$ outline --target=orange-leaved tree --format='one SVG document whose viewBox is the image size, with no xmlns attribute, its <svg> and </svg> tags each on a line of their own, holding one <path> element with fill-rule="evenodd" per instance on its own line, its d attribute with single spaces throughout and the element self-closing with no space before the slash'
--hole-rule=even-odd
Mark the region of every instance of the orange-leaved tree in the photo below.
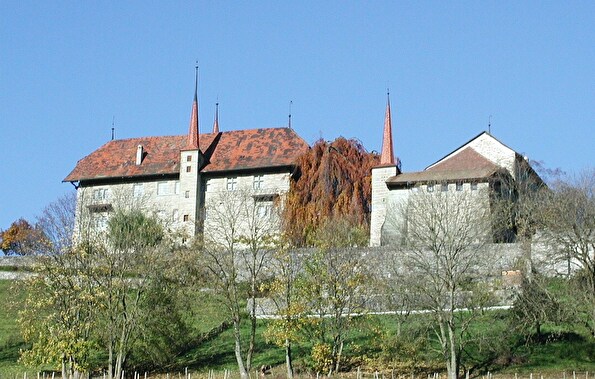
<svg viewBox="0 0 595 379">
<path fill-rule="evenodd" d="M 297 246 L 310 246 L 314 244 L 312 238 L 317 228 L 324 223 L 335 218 L 347 219 L 356 227 L 368 229 L 371 206 L 371 168 L 379 164 L 379 154 L 367 152 L 359 140 L 340 137 L 331 142 L 319 140 L 308 151 L 298 158 L 297 165 L 297 180 L 292 182 L 286 201 L 283 214 L 284 225 L 285 231 L 292 242 Z"/>
<path fill-rule="evenodd" d="M 22 218 L 20 218 L 11 224 L 11 226 L 6 230 L 0 232 L 0 249 L 7 255 L 23 255 L 35 253 L 37 249 L 44 240 L 43 232 Z"/>
</svg>

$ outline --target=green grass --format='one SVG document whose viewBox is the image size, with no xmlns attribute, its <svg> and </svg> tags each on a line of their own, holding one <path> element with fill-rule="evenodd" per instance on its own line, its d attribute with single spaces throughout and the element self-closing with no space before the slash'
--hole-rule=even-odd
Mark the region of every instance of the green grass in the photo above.
<svg viewBox="0 0 595 379">
<path fill-rule="evenodd" d="M 18 308 L 25 296 L 24 292 L 17 282 L 5 280 L 0 280 L 0 311 L 0 373 L 9 374 L 21 374 L 28 369 L 18 362 L 19 354 L 20 350 L 27 347 L 21 335 L 17 324 Z"/>
<path fill-rule="evenodd" d="M 484 338 L 470 344 L 466 364 L 480 372 L 494 372 L 501 375 L 513 375 L 517 373 L 556 373 L 578 371 L 595 372 L 595 342 L 586 331 L 577 327 L 565 330 L 544 328 L 544 333 L 551 338 L 526 345 L 512 335 L 508 324 L 506 311 L 488 312 L 474 328 L 474 332 Z M 425 366 L 427 370 L 440 368 L 440 362 L 435 351 L 437 341 L 428 329 L 428 315 L 417 315 L 409 317 L 402 329 L 402 339 L 396 338 L 396 322 L 394 316 L 373 316 L 361 317 L 353 325 L 348 334 L 344 352 L 345 363 L 353 368 L 360 366 L 368 370 L 406 367 L 411 361 L 406 352 L 415 351 L 419 358 L 417 364 Z M 194 372 L 221 371 L 225 369 L 236 370 L 233 333 L 232 327 L 228 327 L 219 334 L 206 341 L 202 341 L 200 336 L 218 326 L 226 319 L 222 304 L 210 292 L 198 292 L 188 299 L 187 318 L 194 330 L 191 343 L 162 371 L 181 372 L 187 367 Z M 0 378 L 22 373 L 27 369 L 18 363 L 19 350 L 26 347 L 16 324 L 18 306 L 1 306 L 0 311 Z M 258 335 L 253 367 L 257 368 L 263 365 L 284 365 L 284 350 L 265 341 L 263 335 L 267 325 L 267 321 L 258 321 Z M 19 286 L 20 282 L 0 281 L 0 304 L 19 303 L 24 299 L 25 293 Z M 308 358 L 314 339 L 305 338 L 293 348 L 296 367 L 304 369 L 307 365 Z M 247 322 L 242 325 L 243 344 L 248 343 L 249 326 Z M 508 343 L 508 349 L 499 349 Z"/>
</svg>

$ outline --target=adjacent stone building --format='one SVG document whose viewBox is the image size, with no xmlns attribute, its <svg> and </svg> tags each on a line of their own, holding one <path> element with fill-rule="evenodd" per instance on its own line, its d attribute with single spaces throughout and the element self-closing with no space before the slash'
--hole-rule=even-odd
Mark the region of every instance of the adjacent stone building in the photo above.
<svg viewBox="0 0 595 379">
<path fill-rule="evenodd" d="M 401 172 L 400 161 L 394 157 L 392 142 L 392 127 L 389 101 L 387 105 L 381 159 L 381 165 L 372 169 L 372 208 L 370 238 L 370 246 L 379 246 L 388 242 L 382 236 L 392 232 L 387 221 L 387 215 L 396 204 L 407 202 L 412 191 L 442 192 L 455 191 L 467 192 L 488 208 L 493 204 L 495 197 L 508 196 L 515 197 L 515 183 L 530 176 L 533 183 L 543 183 L 526 158 L 501 142 L 489 133 L 484 131 L 420 172 Z M 509 235 L 494 235 L 494 242 L 512 242 L 515 238 L 508 232 L 503 232 Z"/>
<path fill-rule="evenodd" d="M 216 200 L 222 191 L 252 194 L 253 201 L 257 203 L 263 217 L 271 214 L 270 210 L 289 189 L 296 159 L 309 148 L 308 144 L 290 127 L 219 131 L 218 113 L 211 132 L 201 134 L 199 130 L 197 85 L 195 91 L 188 133 L 184 135 L 134 138 L 110 141 L 79 161 L 74 169 L 64 180 L 73 184 L 77 189 L 77 221 L 87 214 L 97 228 L 105 227 L 110 212 L 118 206 L 135 206 L 154 213 L 172 230 L 182 232 L 189 237 L 205 232 L 206 204 L 219 204 Z"/>
</svg>

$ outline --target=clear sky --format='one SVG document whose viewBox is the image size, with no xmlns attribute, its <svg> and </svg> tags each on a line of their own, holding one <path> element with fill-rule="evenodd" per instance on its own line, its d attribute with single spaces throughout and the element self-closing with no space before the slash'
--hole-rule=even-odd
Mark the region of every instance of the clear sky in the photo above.
<svg viewBox="0 0 595 379">
<path fill-rule="evenodd" d="M 220 102 L 220 125 L 223 130 L 286 126 L 291 100 L 292 126 L 310 145 L 320 138 L 330 140 L 340 136 L 359 139 L 368 150 L 380 150 L 387 87 L 392 102 L 394 147 L 406 171 L 421 170 L 486 129 L 491 115 L 491 133 L 514 150 L 545 163 L 546 167 L 572 172 L 593 166 L 595 127 L 595 1 L 140 1 L 49 1 L 1 0 L 0 9 L 0 229 L 4 229 L 21 216 L 33 222 L 44 207 L 74 187 L 62 181 L 80 159 L 109 140 L 114 122 L 117 138 L 186 134 L 193 96 L 195 60 L 200 66 L 199 101 L 201 130 L 211 129 L 216 101 Z"/>
</svg>

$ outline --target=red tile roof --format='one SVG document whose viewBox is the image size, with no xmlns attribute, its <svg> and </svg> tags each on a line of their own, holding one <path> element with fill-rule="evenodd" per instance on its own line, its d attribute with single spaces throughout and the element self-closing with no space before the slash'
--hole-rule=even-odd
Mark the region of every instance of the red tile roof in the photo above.
<svg viewBox="0 0 595 379">
<path fill-rule="evenodd" d="M 463 181 L 485 179 L 504 169 L 489 160 L 470 147 L 466 147 L 458 153 L 437 163 L 424 171 L 405 173 L 391 177 L 386 182 L 388 185 L 393 184 L 423 182 L 436 182 L 461 180 Z"/>
<path fill-rule="evenodd" d="M 441 161 L 426 169 L 426 171 L 468 170 L 490 168 L 496 168 L 500 167 L 470 147 L 466 147 L 458 153 L 448 158 Z"/>
<path fill-rule="evenodd" d="M 79 161 L 74 169 L 64 180 L 70 182 L 108 178 L 118 178 L 178 174 L 180 162 L 180 151 L 185 149 L 188 135 L 180 136 L 146 137 L 110 141 Z M 308 144 L 290 128 L 270 128 L 262 129 L 229 131 L 216 134 L 201 134 L 199 139 L 200 149 L 207 157 L 208 163 L 201 171 L 211 173 L 238 170 L 245 170 L 289 166 L 295 163 L 297 157 L 308 149 Z M 137 145 L 142 145 L 145 153 L 141 166 L 135 164 Z"/>
</svg>

